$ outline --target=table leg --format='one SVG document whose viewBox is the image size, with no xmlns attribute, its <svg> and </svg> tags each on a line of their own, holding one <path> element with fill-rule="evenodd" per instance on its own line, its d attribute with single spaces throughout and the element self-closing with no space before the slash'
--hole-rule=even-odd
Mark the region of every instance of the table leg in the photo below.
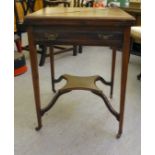
<svg viewBox="0 0 155 155">
<path fill-rule="evenodd" d="M 36 130 L 39 130 L 42 126 L 41 113 L 41 109 L 40 94 L 39 80 L 38 67 L 37 55 L 35 42 L 34 41 L 32 30 L 32 28 L 29 28 L 28 31 L 29 48 L 30 52 L 30 59 L 31 65 L 32 77 L 33 85 L 34 93 L 35 103 L 37 115 L 38 125 L 36 128 Z"/>
<path fill-rule="evenodd" d="M 126 86 L 127 79 L 128 67 L 129 49 L 130 51 L 130 28 L 126 28 L 124 31 L 123 47 L 122 56 L 122 62 L 121 77 L 121 85 L 120 100 L 120 107 L 119 122 L 119 128 L 117 136 L 117 138 L 121 138 L 120 137 L 123 131 L 123 124 L 124 114 L 125 102 Z"/>
<path fill-rule="evenodd" d="M 112 48 L 112 60 L 111 73 L 111 85 L 110 94 L 110 98 L 112 98 L 113 92 L 114 78 L 115 71 L 115 67 L 116 53 L 116 49 L 114 48 Z"/>
<path fill-rule="evenodd" d="M 56 92 L 55 87 L 55 74 L 54 61 L 54 51 L 53 46 L 50 46 L 50 62 L 51 68 L 50 66 L 51 70 L 51 76 L 52 88 L 53 92 Z"/>
</svg>

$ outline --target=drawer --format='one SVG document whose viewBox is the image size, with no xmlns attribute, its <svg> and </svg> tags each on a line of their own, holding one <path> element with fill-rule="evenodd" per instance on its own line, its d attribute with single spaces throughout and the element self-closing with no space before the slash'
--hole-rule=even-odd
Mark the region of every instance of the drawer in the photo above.
<svg viewBox="0 0 155 155">
<path fill-rule="evenodd" d="M 34 33 L 35 39 L 37 43 L 51 44 L 60 45 L 58 44 L 75 45 L 91 45 L 96 46 L 94 45 L 115 46 L 120 47 L 122 43 L 123 33 L 121 31 L 107 30 L 77 30 L 79 29 L 72 30 L 74 29 L 68 30 L 56 29 L 54 30 L 50 29 L 46 29 L 46 31 L 42 30 L 35 30 Z"/>
</svg>

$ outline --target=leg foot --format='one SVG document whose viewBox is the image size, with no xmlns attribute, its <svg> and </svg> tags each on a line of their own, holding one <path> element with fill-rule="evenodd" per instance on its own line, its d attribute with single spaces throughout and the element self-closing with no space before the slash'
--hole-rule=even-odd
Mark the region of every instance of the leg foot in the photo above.
<svg viewBox="0 0 155 155">
<path fill-rule="evenodd" d="M 73 56 L 76 56 L 77 54 L 77 46 L 74 45 L 73 48 Z"/>
<path fill-rule="evenodd" d="M 140 80 L 141 80 L 141 72 L 138 76 L 137 74 L 137 79 Z"/>
<path fill-rule="evenodd" d="M 118 139 L 121 137 L 122 133 L 118 133 L 116 136 L 117 140 Z"/>
<path fill-rule="evenodd" d="M 77 52 L 82 53 L 82 47 L 83 46 L 79 45 L 79 51 Z"/>
<path fill-rule="evenodd" d="M 37 131 L 39 131 L 42 127 L 42 125 L 40 125 L 34 129 Z"/>
<path fill-rule="evenodd" d="M 122 130 L 119 128 L 116 138 L 119 139 L 120 138 L 122 134 Z"/>
</svg>

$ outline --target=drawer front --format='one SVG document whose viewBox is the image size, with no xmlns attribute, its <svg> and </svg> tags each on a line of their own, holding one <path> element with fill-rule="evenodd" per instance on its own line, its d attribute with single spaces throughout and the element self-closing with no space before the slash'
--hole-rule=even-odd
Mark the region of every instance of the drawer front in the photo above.
<svg viewBox="0 0 155 155">
<path fill-rule="evenodd" d="M 49 29 L 43 30 L 39 29 L 41 30 L 35 30 L 34 33 L 35 39 L 37 43 L 52 44 L 56 44 L 77 45 L 93 45 L 93 46 L 97 45 L 116 46 L 120 47 L 122 43 L 123 34 L 121 31 L 107 30 L 77 30 L 79 29 L 72 30 L 74 29 L 69 30 L 55 29 L 56 30 Z"/>
</svg>

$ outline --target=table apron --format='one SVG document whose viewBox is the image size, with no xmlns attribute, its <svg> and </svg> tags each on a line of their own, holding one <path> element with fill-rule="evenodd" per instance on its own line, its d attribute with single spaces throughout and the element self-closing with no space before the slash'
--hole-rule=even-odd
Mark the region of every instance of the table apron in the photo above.
<svg viewBox="0 0 155 155">
<path fill-rule="evenodd" d="M 55 27 L 51 27 L 41 28 L 41 27 L 37 29 L 34 29 L 33 34 L 34 32 L 33 36 L 35 36 L 35 42 L 37 43 L 49 45 L 80 45 L 105 46 L 109 46 L 120 47 L 122 46 L 123 36 L 123 31 L 119 29 L 115 29 L 105 28 L 107 29 L 100 27 L 95 29 L 89 28 L 82 28 L 76 27 L 72 28 L 65 28 L 61 27 L 57 28 Z"/>
</svg>

